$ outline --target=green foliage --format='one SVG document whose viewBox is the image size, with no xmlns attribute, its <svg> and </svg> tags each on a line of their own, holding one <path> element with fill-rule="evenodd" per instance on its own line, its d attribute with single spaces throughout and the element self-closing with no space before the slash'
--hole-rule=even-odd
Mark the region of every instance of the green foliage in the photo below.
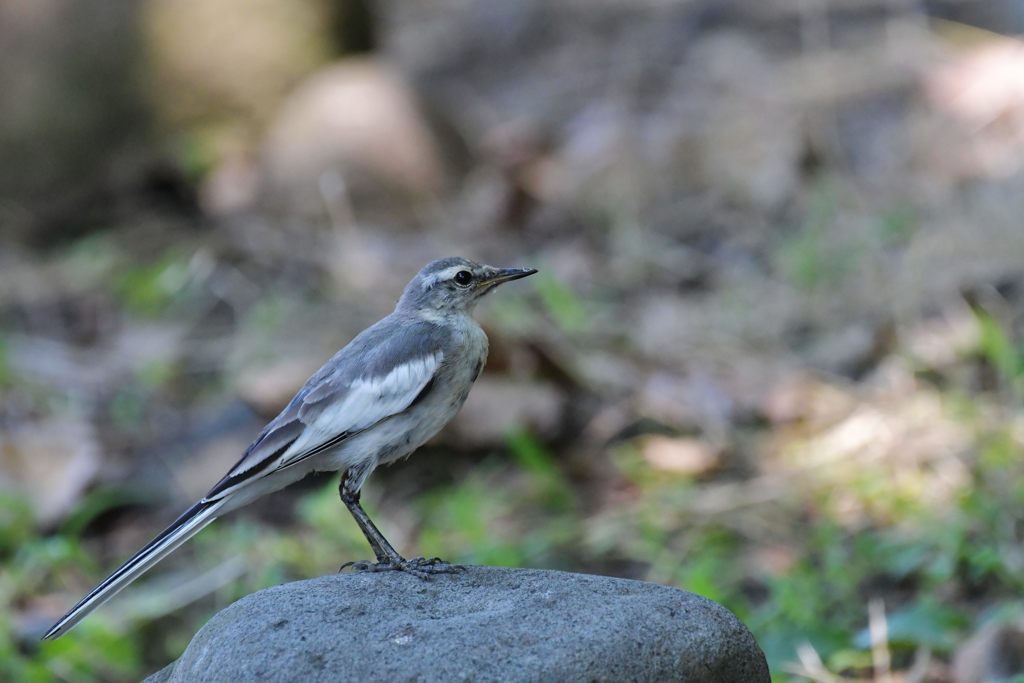
<svg viewBox="0 0 1024 683">
<path fill-rule="evenodd" d="M 127 309 L 141 316 L 155 317 L 165 311 L 188 282 L 188 258 L 181 254 L 169 252 L 151 264 L 129 266 L 119 270 L 114 279 L 114 289 Z"/>
<path fill-rule="evenodd" d="M 773 567 L 757 561 L 743 515 L 711 517 L 693 511 L 701 486 L 690 476 L 653 469 L 630 442 L 611 448 L 609 464 L 630 492 L 598 515 L 587 509 L 554 453 L 532 433 L 516 429 L 507 435 L 507 456 L 485 458 L 458 482 L 428 490 L 415 500 L 411 518 L 388 518 L 392 508 L 377 505 L 371 489 L 363 503 L 383 527 L 393 531 L 414 519 L 412 546 L 420 553 L 463 562 L 510 566 L 585 568 L 624 558 L 637 568 L 635 576 L 683 587 L 724 603 L 752 627 L 779 681 L 796 680 L 783 673 L 801 644 L 810 643 L 831 671 L 865 675 L 871 669 L 867 598 L 885 596 L 889 646 L 894 657 L 907 657 L 920 646 L 946 656 L 972 626 L 968 611 L 954 599 L 958 591 L 983 589 L 990 595 L 1019 595 L 1024 586 L 1018 560 L 1024 503 L 1024 468 L 1011 427 L 984 421 L 981 410 L 957 413 L 976 434 L 969 482 L 939 511 L 917 504 L 892 505 L 899 523 L 850 525 L 832 516 L 834 490 L 814 486 L 796 487 L 781 513 L 796 524 L 773 541 L 783 547 L 789 560 Z M 196 538 L 191 547 L 201 570 L 240 556 L 245 573 L 196 607 L 177 609 L 173 628 L 165 634 L 160 610 L 111 623 L 110 612 L 95 614 L 69 638 L 40 646 L 20 644 L 9 615 L 0 620 L 0 680 L 131 680 L 151 658 L 170 659 L 216 607 L 262 587 L 332 571 L 344 560 L 368 557 L 365 541 L 338 501 L 334 480 L 300 499 L 296 522 L 283 528 L 245 519 L 224 520 Z M 101 573 L 75 539 L 101 512 L 136 501 L 115 490 L 100 490 L 86 497 L 57 535 L 39 536 L 24 498 L 0 497 L 0 556 L 11 569 L 0 578 L 0 589 L 7 604 L 18 605 L 73 578 L 76 585 Z M 866 502 L 892 493 L 855 477 L 844 492 Z M 989 345 L 993 354 L 1006 350 L 1002 342 Z"/>
<path fill-rule="evenodd" d="M 543 273 L 539 273 L 535 278 L 535 287 L 545 311 L 564 333 L 571 334 L 586 331 L 589 316 L 583 303 L 570 288 L 560 281 Z"/>
<path fill-rule="evenodd" d="M 218 149 L 218 137 L 223 133 L 214 126 L 196 129 L 178 135 L 172 150 L 177 162 L 178 167 L 192 183 L 199 183 L 215 166 L 220 155 Z"/>
<path fill-rule="evenodd" d="M 0 611 L 0 680 L 13 681 L 46 682 L 55 680 L 74 681 L 126 681 L 136 679 L 142 662 L 140 643 L 110 629 L 102 615 L 80 626 L 75 637 L 51 642 L 37 642 L 38 633 L 28 632 L 10 609 Z M 83 568 L 95 570 L 87 555 L 73 536 L 37 536 L 30 506 L 25 498 L 5 493 L 0 499 L 0 559 L 6 570 L 0 574 L 0 604 L 19 605 L 44 593 L 58 577 L 71 575 Z"/>
<path fill-rule="evenodd" d="M 106 283 L 114 273 L 128 262 L 128 258 L 110 235 L 103 232 L 97 232 L 82 238 L 75 242 L 63 255 L 60 270 L 70 281 L 81 287 L 95 286 Z"/>
<path fill-rule="evenodd" d="M 909 241 L 919 226 L 919 218 L 914 208 L 909 205 L 900 205 L 883 212 L 879 219 L 878 226 L 879 235 L 883 243 L 892 246 L 902 245 Z"/>
<path fill-rule="evenodd" d="M 963 590 L 985 590 L 988 595 L 1019 595 L 1024 587 L 1018 559 L 1024 504 L 1024 466 L 1012 427 L 988 424 L 976 410 L 960 417 L 975 434 L 976 456 L 970 480 L 940 510 L 909 499 L 901 503 L 890 499 L 899 491 L 885 485 L 884 470 L 853 469 L 842 495 L 852 496 L 869 507 L 878 499 L 894 522 L 843 524 L 833 514 L 834 487 L 794 486 L 790 494 L 806 514 L 797 517 L 792 509 L 775 510 L 799 530 L 782 534 L 777 541 L 790 559 L 782 568 L 765 567 L 751 560 L 751 540 L 741 529 L 747 524 L 737 517 L 739 528 L 695 514 L 691 506 L 699 491 L 685 477 L 651 469 L 636 448 L 624 444 L 613 452 L 615 465 L 634 490 L 628 502 L 605 518 L 590 523 L 589 553 L 644 559 L 649 579 L 671 583 L 721 601 L 749 624 L 766 652 L 778 680 L 792 680 L 779 672 L 796 659 L 796 647 L 809 642 L 832 672 L 869 672 L 871 659 L 866 634 L 868 597 L 886 597 L 890 652 L 906 658 L 920 646 L 947 655 L 972 627 L 969 609 L 950 597 Z M 907 597 L 892 600 L 893 593 Z"/>
<path fill-rule="evenodd" d="M 147 492 L 126 487 L 101 487 L 88 492 L 76 505 L 73 511 L 67 515 L 60 527 L 61 534 L 66 537 L 75 538 L 80 536 L 90 524 L 103 513 L 132 505 L 143 505 L 150 502 L 151 497 Z"/>
<path fill-rule="evenodd" d="M 129 386 L 126 386 L 116 393 L 110 401 L 107 407 L 109 419 L 117 427 L 128 430 L 139 424 L 144 414 L 143 398 L 140 392 Z"/>
<path fill-rule="evenodd" d="M 812 291 L 840 281 L 853 265 L 850 251 L 834 242 L 834 225 L 837 215 L 837 199 L 835 185 L 824 178 L 815 185 L 809 200 L 805 218 L 797 230 L 786 238 L 778 248 L 777 259 L 780 270 L 788 280 L 802 290 Z"/>
<path fill-rule="evenodd" d="M 995 369 L 1004 385 L 1010 389 L 1016 396 L 1020 396 L 1024 390 L 1024 346 L 1015 342 L 1001 324 L 991 315 L 985 311 L 977 310 L 975 314 L 979 327 L 979 351 L 984 359 Z"/>
<path fill-rule="evenodd" d="M 456 561 L 501 566 L 521 566 L 527 559 L 527 554 L 518 542 L 518 530 L 506 521 L 506 516 L 513 506 L 513 501 L 507 493 L 496 487 L 488 475 L 472 475 L 464 484 L 432 494 L 424 502 L 425 524 L 420 537 L 423 554 L 457 558 Z"/>
<path fill-rule="evenodd" d="M 504 296 L 507 292 L 502 292 L 503 296 L 494 298 L 489 304 L 488 311 L 495 325 L 507 336 L 516 336 L 535 328 L 542 316 L 535 307 L 530 305 L 529 301 L 514 290 L 509 290 L 510 296 Z"/>
<path fill-rule="evenodd" d="M 509 450 L 517 462 L 533 479 L 538 486 L 538 490 L 551 510 L 561 512 L 567 511 L 572 501 L 572 490 L 561 474 L 552 455 L 532 434 L 522 429 L 516 429 L 509 433 L 506 440 Z"/>
<path fill-rule="evenodd" d="M 0 388 L 8 386 L 12 384 L 14 379 L 13 373 L 9 359 L 8 342 L 3 336 L 0 336 Z"/>
<path fill-rule="evenodd" d="M 910 651 L 922 646 L 937 652 L 950 652 L 958 642 L 956 637 L 970 622 L 962 611 L 939 603 L 934 599 L 926 596 L 886 615 L 888 641 L 891 648 L 903 648 Z M 869 632 L 866 628 L 859 632 L 854 640 L 856 646 L 865 650 L 869 649 L 871 645 Z"/>
<path fill-rule="evenodd" d="M 657 560 L 663 564 L 667 559 L 672 563 L 671 583 L 719 602 L 735 602 L 738 597 L 738 584 L 741 578 L 736 562 L 739 538 L 727 530 L 719 528 L 711 528 L 700 534 L 698 540 L 690 546 L 688 551 L 677 556 L 673 553 L 667 557 L 663 553 Z"/>
<path fill-rule="evenodd" d="M 34 534 L 34 516 L 28 500 L 24 497 L 10 492 L 0 491 L 0 557 L 6 556 L 26 544 Z"/>
<path fill-rule="evenodd" d="M 578 537 L 580 520 L 571 490 L 551 456 L 534 437 L 523 431 L 515 431 L 508 436 L 509 448 L 519 467 L 513 470 L 495 461 L 486 461 L 459 484 L 425 494 L 420 506 L 423 522 L 418 542 L 424 554 L 444 556 L 462 562 L 503 566 L 538 566 L 556 564 Z"/>
<path fill-rule="evenodd" d="M 165 385 L 175 376 L 177 369 L 174 363 L 162 359 L 160 360 L 152 360 L 139 369 L 135 378 L 141 387 L 145 390 L 150 392 L 158 390 Z"/>
<path fill-rule="evenodd" d="M 46 681 L 51 680 L 88 681 L 97 680 L 120 681 L 132 680 L 140 669 L 141 654 L 138 642 L 119 633 L 106 629 L 98 622 L 79 625 L 75 638 L 63 638 L 56 641 L 48 641 L 40 644 L 38 656 L 34 661 L 13 660 L 14 668 L 22 668 L 22 674 L 29 676 L 28 680 Z M 16 674 L 10 680 L 27 680 Z"/>
</svg>

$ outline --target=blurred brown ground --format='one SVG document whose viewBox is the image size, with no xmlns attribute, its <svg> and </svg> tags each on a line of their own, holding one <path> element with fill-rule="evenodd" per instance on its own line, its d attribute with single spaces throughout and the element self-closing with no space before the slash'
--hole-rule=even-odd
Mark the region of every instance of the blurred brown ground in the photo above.
<svg viewBox="0 0 1024 683">
<path fill-rule="evenodd" d="M 863 535 L 916 538 L 992 481 L 1014 483 L 1022 472 L 1014 466 L 991 478 L 983 454 L 997 436 L 1019 455 L 1024 364 L 1024 44 L 1024 9 L 1012 1 L 786 0 L 747 2 L 421 0 L 417 2 L 326 0 L 239 2 L 7 0 L 0 9 L 0 273 L 0 489 L 30 501 L 33 533 L 46 540 L 81 535 L 95 567 L 54 572 L 30 587 L 16 581 L 0 595 L 11 606 L 10 649 L 59 680 L 84 680 L 29 643 L 32 633 L 214 481 L 321 360 L 390 308 L 407 278 L 429 259 L 456 253 L 492 263 L 540 267 L 539 283 L 483 303 L 479 314 L 492 339 L 492 358 L 461 417 L 410 462 L 374 475 L 367 490 L 392 511 L 384 522 L 407 549 L 431 541 L 469 561 L 497 561 L 457 534 L 446 539 L 445 515 L 421 519 L 437 491 L 502 491 L 485 532 L 516 546 L 509 562 L 611 573 L 702 589 L 693 571 L 713 529 L 728 535 L 728 578 L 714 570 L 706 588 L 746 617 L 772 613 L 773 591 L 805 563 L 818 568 L 817 529 L 830 528 L 854 565 Z M 1016 640 L 989 638 L 949 664 L 987 611 L 1014 601 L 1015 582 L 1002 574 L 930 580 L 922 562 L 900 577 L 880 568 L 835 591 L 842 645 L 766 644 L 778 675 L 817 680 L 979 681 L 1017 654 Z M 962 616 L 945 642 L 856 641 L 850 624 L 877 627 L 886 610 L 868 611 L 871 599 L 889 608 L 932 601 Z M 1008 576 L 1024 568 L 1022 514 L 998 485 L 991 499 L 1005 502 L 1006 537 L 972 536 Z M 254 524 L 286 530 L 297 524 L 292 508 L 319 479 L 242 514 Z M 174 646 L 149 634 L 130 678 L 157 665 Z M 864 653 L 843 666 L 814 650 Z M 782 622 L 754 624 L 762 641 Z M 0 542 L 13 567 L 25 558 Z M 547 524 L 543 543 L 529 532 Z"/>
</svg>

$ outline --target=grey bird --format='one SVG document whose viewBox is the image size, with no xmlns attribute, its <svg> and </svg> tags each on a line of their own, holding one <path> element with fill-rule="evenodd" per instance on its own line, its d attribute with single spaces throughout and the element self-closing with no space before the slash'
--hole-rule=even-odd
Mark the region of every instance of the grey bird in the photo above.
<svg viewBox="0 0 1024 683">
<path fill-rule="evenodd" d="M 427 264 L 405 288 L 393 312 L 358 335 L 314 373 L 277 417 L 268 423 L 232 469 L 195 504 L 83 598 L 43 636 L 45 640 L 60 637 L 90 613 L 218 517 L 299 480 L 314 471 L 343 471 L 338 493 L 372 547 L 377 562 L 347 563 L 363 571 L 399 570 L 422 576 L 460 569 L 437 558 L 404 559 L 382 535 L 359 504 L 361 487 L 376 467 L 410 455 L 452 419 L 464 403 L 488 356 L 488 338 L 470 315 L 479 299 L 502 283 L 532 275 L 536 269 L 491 267 L 453 256 Z"/>
</svg>

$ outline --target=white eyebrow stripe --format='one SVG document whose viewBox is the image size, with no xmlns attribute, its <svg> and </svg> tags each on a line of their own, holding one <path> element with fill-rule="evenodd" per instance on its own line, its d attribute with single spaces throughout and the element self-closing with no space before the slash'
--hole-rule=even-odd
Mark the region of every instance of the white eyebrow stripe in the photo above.
<svg viewBox="0 0 1024 683">
<path fill-rule="evenodd" d="M 423 288 L 427 289 L 435 285 L 439 282 L 451 279 L 458 272 L 462 270 L 468 270 L 468 267 L 463 265 L 455 265 L 433 274 L 423 280 Z"/>
</svg>

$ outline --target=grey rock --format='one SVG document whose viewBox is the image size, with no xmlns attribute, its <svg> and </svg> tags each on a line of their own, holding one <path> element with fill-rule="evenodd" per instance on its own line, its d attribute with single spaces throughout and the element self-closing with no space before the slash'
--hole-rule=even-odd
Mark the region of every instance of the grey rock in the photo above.
<svg viewBox="0 0 1024 683">
<path fill-rule="evenodd" d="M 445 169 L 428 121 L 420 109 L 417 96 L 402 74 L 381 60 L 351 56 L 316 71 L 298 85 L 281 106 L 268 128 L 261 158 L 267 187 L 274 199 L 300 210 L 305 205 L 322 214 L 324 201 L 354 202 L 358 209 L 375 200 L 394 205 L 396 199 L 410 200 L 434 197 L 442 188 Z"/>
<path fill-rule="evenodd" d="M 178 661 L 147 679 L 147 683 L 210 681 L 679 681 L 690 683 L 768 683 L 769 675 L 765 658 L 750 632 L 731 612 L 708 599 L 673 588 L 637 581 L 553 571 L 470 566 L 465 573 L 433 576 L 426 580 L 400 573 L 345 573 L 277 586 L 249 595 L 215 615 L 199 632 Z"/>
</svg>

